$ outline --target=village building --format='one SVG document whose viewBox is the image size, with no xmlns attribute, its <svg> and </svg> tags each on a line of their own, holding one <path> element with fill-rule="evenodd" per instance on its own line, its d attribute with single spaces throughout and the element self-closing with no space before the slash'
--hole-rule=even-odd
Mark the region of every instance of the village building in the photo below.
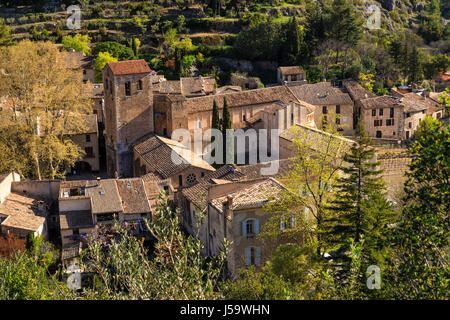
<svg viewBox="0 0 450 320">
<path fill-rule="evenodd" d="M 26 237 L 30 233 L 36 236 L 43 236 L 46 240 L 48 236 L 47 219 L 49 209 L 48 204 L 45 198 L 31 195 L 12 189 L 12 182 L 20 181 L 20 177 L 17 173 L 13 173 L 0 174 L 0 233 L 4 235 L 10 234 L 22 238 Z"/>
<path fill-rule="evenodd" d="M 86 83 L 88 82 L 95 83 L 93 64 L 95 56 L 87 56 L 82 52 L 78 52 L 72 49 L 66 53 L 66 61 L 68 68 L 79 71 L 83 73 L 83 82 Z"/>
<path fill-rule="evenodd" d="M 342 89 L 333 87 L 330 82 L 320 82 L 322 83 L 300 85 L 296 86 L 289 86 L 289 89 L 292 93 L 299 101 L 303 101 L 315 107 L 314 120 L 317 128 L 322 129 L 326 124 L 330 123 L 345 136 L 350 136 L 353 134 L 354 126 L 353 113 L 354 115 L 354 104 L 348 93 L 342 91 Z"/>
<path fill-rule="evenodd" d="M 84 121 L 84 125 L 83 129 L 81 133 L 72 134 L 71 137 L 72 141 L 79 146 L 84 153 L 83 159 L 77 162 L 73 170 L 76 172 L 71 172 L 77 174 L 83 172 L 97 172 L 100 170 L 99 147 L 99 136 L 97 118 L 97 114 L 92 114 L 88 115 L 83 115 Z"/>
<path fill-rule="evenodd" d="M 438 72 L 434 78 L 433 77 L 434 85 L 434 90 L 440 92 L 440 91 L 444 91 L 446 88 L 450 88 L 450 71 L 445 71 L 447 72 Z"/>
<path fill-rule="evenodd" d="M 283 84 L 286 82 L 297 82 L 297 84 L 305 84 L 307 83 L 306 78 L 306 74 L 303 69 L 299 66 L 280 66 L 277 70 L 277 80 L 279 84 Z"/>
<path fill-rule="evenodd" d="M 92 96 L 93 104 L 93 108 L 92 113 L 97 115 L 97 120 L 99 124 L 99 128 L 100 130 L 100 125 L 104 127 L 104 97 L 103 84 L 99 83 L 95 83 L 91 86 L 93 87 Z"/>
</svg>

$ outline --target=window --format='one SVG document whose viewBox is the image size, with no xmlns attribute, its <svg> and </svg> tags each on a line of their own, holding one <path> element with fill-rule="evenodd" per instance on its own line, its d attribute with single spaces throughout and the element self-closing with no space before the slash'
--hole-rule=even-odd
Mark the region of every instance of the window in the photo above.
<svg viewBox="0 0 450 320">
<path fill-rule="evenodd" d="M 88 158 L 92 158 L 94 157 L 93 148 L 91 147 L 85 147 L 85 151 L 87 159 Z"/>
<path fill-rule="evenodd" d="M 182 175 L 179 175 L 178 179 L 179 177 L 179 186 L 182 186 L 182 181 L 183 179 Z"/>
<path fill-rule="evenodd" d="M 79 229 L 77 228 L 78 229 L 73 229 L 72 234 L 75 235 L 79 235 Z"/>
<path fill-rule="evenodd" d="M 249 266 L 253 265 L 257 265 L 257 266 L 261 264 L 261 247 L 257 246 L 259 247 L 250 247 L 246 248 L 246 255 L 245 253 L 246 259 L 246 265 Z"/>
<path fill-rule="evenodd" d="M 166 136 L 167 136 L 167 130 L 165 127 L 163 130 L 163 135 Z"/>
<path fill-rule="evenodd" d="M 197 181 L 195 174 L 192 173 L 190 174 L 186 177 L 186 180 L 188 185 L 192 185 L 196 183 Z"/>
<path fill-rule="evenodd" d="M 84 69 L 83 71 L 83 75 L 86 75 L 86 70 Z"/>
<path fill-rule="evenodd" d="M 408 128 L 412 128 L 412 123 L 410 121 L 408 124 Z"/>
<path fill-rule="evenodd" d="M 383 116 L 383 108 L 380 108 L 379 111 L 379 115 L 382 116 Z"/>
<path fill-rule="evenodd" d="M 87 134 L 86 137 L 86 142 L 90 142 L 91 140 L 91 138 L 89 134 Z"/>
<path fill-rule="evenodd" d="M 376 116 L 376 111 L 374 108 L 372 111 L 372 116 Z"/>
<path fill-rule="evenodd" d="M 129 81 L 125 83 L 125 95 L 127 96 L 131 96 L 131 84 Z"/>
<path fill-rule="evenodd" d="M 246 119 L 246 115 L 243 115 L 243 120 L 245 123 Z"/>
<path fill-rule="evenodd" d="M 386 126 L 393 126 L 394 124 L 394 119 L 387 119 L 386 122 Z"/>
<path fill-rule="evenodd" d="M 323 114 L 327 114 L 327 107 L 325 106 L 323 106 L 322 111 Z"/>
<path fill-rule="evenodd" d="M 390 118 L 393 118 L 394 116 L 394 108 L 390 108 Z"/>
<path fill-rule="evenodd" d="M 287 228 L 295 228 L 296 226 L 296 214 L 293 214 L 289 217 L 282 217 L 280 220 L 280 230 L 284 230 Z"/>
<path fill-rule="evenodd" d="M 336 114 L 340 114 L 340 105 L 336 105 Z"/>
<path fill-rule="evenodd" d="M 142 91 L 143 89 L 143 81 L 141 80 L 138 81 L 138 85 L 137 89 L 138 91 Z"/>
<path fill-rule="evenodd" d="M 292 111 L 291 116 L 291 126 L 295 125 L 294 124 L 294 114 Z"/>
<path fill-rule="evenodd" d="M 201 120 L 198 120 L 197 123 L 197 128 L 200 129 L 202 128 L 202 124 Z"/>
<path fill-rule="evenodd" d="M 255 235 L 259 233 L 259 219 L 255 219 L 251 218 L 243 221 L 242 222 L 242 235 L 245 236 L 251 236 Z"/>
</svg>

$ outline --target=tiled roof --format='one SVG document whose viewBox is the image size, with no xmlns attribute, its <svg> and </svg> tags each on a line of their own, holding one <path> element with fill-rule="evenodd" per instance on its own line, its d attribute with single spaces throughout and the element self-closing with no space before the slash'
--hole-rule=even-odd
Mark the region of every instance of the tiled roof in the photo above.
<svg viewBox="0 0 450 320">
<path fill-rule="evenodd" d="M 335 135 L 313 128 L 302 125 L 297 124 L 297 125 L 281 132 L 279 137 L 291 141 L 295 138 L 300 139 L 305 142 L 305 144 L 313 150 L 320 153 L 325 152 L 338 156 L 344 153 L 353 145 L 354 141 L 341 136 Z M 323 150 L 324 147 L 327 150 Z"/>
<path fill-rule="evenodd" d="M 434 101 L 434 100 L 423 97 L 415 93 L 406 93 L 400 100 L 402 104 L 405 108 L 405 112 L 412 112 L 426 110 L 431 109 L 432 111 L 437 110 L 438 110 L 439 106 L 439 104 L 435 102 Z"/>
<path fill-rule="evenodd" d="M 136 74 L 151 73 L 151 70 L 152 71 L 148 65 L 145 60 L 141 59 L 139 60 L 120 61 L 114 62 L 109 62 L 107 65 L 111 70 L 114 75 L 121 75 Z"/>
<path fill-rule="evenodd" d="M 120 179 L 116 180 L 118 190 L 122 203 L 123 213 L 126 214 L 149 213 L 151 210 L 147 197 L 146 193 L 142 179 L 138 178 L 130 178 L 128 179 Z"/>
<path fill-rule="evenodd" d="M 187 99 L 183 104 L 189 113 L 195 113 L 195 112 L 212 110 L 213 102 L 215 100 L 220 110 L 223 106 L 223 99 L 226 98 L 229 108 L 254 105 L 264 104 L 277 101 L 280 101 L 284 103 L 294 102 L 298 102 L 297 98 L 292 94 L 286 86 L 274 86 L 274 87 L 250 90 L 239 92 L 229 92 L 225 93 L 192 98 Z"/>
<path fill-rule="evenodd" d="M 189 201 L 198 206 L 204 208 L 206 207 L 208 189 L 211 185 L 218 184 L 219 180 L 234 181 L 238 181 L 245 178 L 244 174 L 238 170 L 228 165 L 224 165 L 215 171 L 208 174 L 203 178 L 199 179 L 198 183 L 193 186 L 186 188 L 182 188 L 182 193 Z"/>
<path fill-rule="evenodd" d="M 190 166 L 196 166 L 210 171 L 214 171 L 214 168 L 198 156 L 194 155 L 189 149 L 178 145 L 178 142 L 173 140 L 154 135 L 148 138 L 134 147 L 136 151 L 146 163 L 150 167 L 150 171 L 155 173 L 164 179 L 169 177 L 185 169 Z M 173 156 L 176 161 L 175 162 L 172 158 Z"/>
<path fill-rule="evenodd" d="M 360 100 L 360 102 L 363 107 L 364 108 L 368 109 L 373 108 L 384 108 L 397 107 L 401 106 L 400 101 L 398 98 L 390 96 L 378 96 L 371 98 L 364 99 Z"/>
<path fill-rule="evenodd" d="M 255 179 L 259 178 L 268 177 L 267 175 L 261 175 L 261 168 L 269 168 L 272 162 L 266 162 L 264 163 L 250 164 L 248 165 L 240 166 L 236 169 L 240 172 L 245 175 L 246 179 Z M 273 161 L 278 163 L 279 167 L 277 171 L 274 175 L 269 175 L 275 177 L 282 177 L 290 168 L 292 161 L 289 159 L 281 159 Z"/>
<path fill-rule="evenodd" d="M 184 77 L 180 78 L 181 91 L 184 96 L 196 95 L 209 94 L 215 92 L 215 84 L 216 82 L 214 77 L 205 77 L 199 76 L 201 77 Z"/>
<path fill-rule="evenodd" d="M 334 105 L 353 104 L 353 102 L 348 94 L 342 92 L 337 88 L 332 87 L 330 82 L 320 82 L 322 83 L 310 84 L 305 84 L 297 86 L 289 86 L 289 88 L 298 100 L 306 102 L 313 105 Z"/>
<path fill-rule="evenodd" d="M 253 208 L 260 208 L 272 198 L 277 196 L 281 191 L 286 190 L 283 186 L 275 180 L 271 178 L 268 179 L 255 181 L 255 183 L 249 186 L 244 187 L 238 190 L 223 196 L 214 199 L 210 202 L 216 207 L 217 210 L 222 211 L 223 206 L 222 204 L 226 201 L 228 197 L 233 197 L 233 202 L 231 208 L 233 210 L 241 210 Z"/>
<path fill-rule="evenodd" d="M 280 69 L 280 70 L 283 75 L 292 75 L 304 73 L 303 69 L 299 66 L 283 66 L 278 68 Z"/>
<path fill-rule="evenodd" d="M 354 101 L 364 99 L 376 97 L 376 94 L 373 93 L 369 91 L 364 88 L 357 82 L 353 80 L 343 80 L 342 84 L 343 84 L 344 88 L 347 89 L 348 92 L 350 96 Z"/>
<path fill-rule="evenodd" d="M 0 215 L 4 215 L 8 217 L 0 224 L 3 226 L 18 229 L 33 231 L 36 232 L 45 221 L 47 215 L 47 211 L 43 206 L 41 210 L 38 206 L 39 202 L 44 206 L 45 203 L 39 199 L 33 198 L 16 193 L 10 193 L 0 205 Z"/>
<path fill-rule="evenodd" d="M 181 85 L 180 81 L 174 80 L 167 80 L 169 81 L 165 81 L 159 82 L 159 85 L 156 85 L 155 88 L 158 88 L 160 93 L 175 94 L 181 94 Z"/>
<path fill-rule="evenodd" d="M 66 55 L 66 62 L 68 66 L 68 68 L 75 69 L 82 69 L 80 68 L 87 69 L 92 68 L 92 65 L 94 60 L 94 56 L 87 56 L 82 52 L 73 52 L 69 51 Z"/>
<path fill-rule="evenodd" d="M 65 229 L 86 228 L 90 228 L 94 227 L 94 223 L 93 218 L 91 211 L 87 210 L 82 210 L 80 211 L 76 211 L 60 212 L 59 217 L 60 215 L 60 229 L 65 230 Z"/>
</svg>

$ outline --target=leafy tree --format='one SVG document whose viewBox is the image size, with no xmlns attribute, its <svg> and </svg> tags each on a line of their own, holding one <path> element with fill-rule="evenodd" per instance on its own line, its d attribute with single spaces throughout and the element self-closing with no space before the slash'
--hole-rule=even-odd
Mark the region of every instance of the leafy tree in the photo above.
<svg viewBox="0 0 450 320">
<path fill-rule="evenodd" d="M 102 79 L 102 71 L 106 64 L 110 62 L 115 62 L 119 60 L 113 56 L 108 52 L 99 52 L 96 58 L 95 58 L 93 66 L 95 71 L 95 81 L 100 84 L 103 80 Z"/>
<path fill-rule="evenodd" d="M 49 42 L 33 42 L 26 40 L 21 42 L 16 46 L 5 47 L 0 52 L 0 85 L 0 96 L 6 97 L 11 103 L 10 110 L 4 111 L 0 120 L 0 130 L 9 134 L 15 131 L 14 127 L 19 126 L 24 129 L 19 136 L 7 141 L 1 140 L 7 146 L 8 154 L 0 154 L 0 165 L 14 165 L 14 161 L 3 158 L 16 153 L 20 161 L 26 159 L 25 163 L 33 162 L 32 170 L 25 177 L 38 179 L 47 178 L 51 179 L 65 175 L 66 168 L 73 166 L 81 157 L 83 151 L 70 139 L 71 135 L 83 132 L 85 125 L 85 118 L 83 114 L 90 112 L 91 104 L 89 85 L 83 83 L 82 76 L 79 72 L 67 68 L 65 52 L 60 52 L 57 46 Z M 27 142 L 21 145 L 24 138 Z M 24 167 L 19 163 L 19 169 Z M 8 171 L 15 169 L 11 166 Z"/>
<path fill-rule="evenodd" d="M 83 52 L 87 55 L 91 55 L 90 40 L 91 40 L 88 35 L 83 35 L 79 33 L 78 32 L 75 36 L 67 35 L 69 36 L 64 36 L 62 40 L 62 43 L 65 49 L 73 49 L 78 52 Z"/>
<path fill-rule="evenodd" d="M 11 36 L 9 27 L 6 24 L 3 19 L 0 18 L 0 46 L 7 46 L 12 44 L 12 36 Z"/>
<path fill-rule="evenodd" d="M 392 233 L 390 241 L 393 250 L 390 260 L 390 266 L 386 273 L 387 283 L 393 297 L 399 299 L 449 299 L 450 259 L 449 255 L 450 227 L 449 187 L 450 164 L 449 149 L 450 127 L 437 120 L 427 116 L 421 122 L 415 134 L 416 140 L 410 149 L 412 160 L 407 174 L 408 179 L 405 185 L 405 205 L 401 217 Z"/>
<path fill-rule="evenodd" d="M 167 196 L 161 194 L 151 221 L 145 221 L 146 228 L 154 238 L 154 250 L 151 257 L 148 251 L 138 239 L 130 234 L 117 223 L 112 230 L 116 236 L 110 240 L 101 241 L 102 238 L 96 238 L 90 245 L 84 257 L 90 262 L 85 266 L 97 275 L 99 284 L 94 289 L 84 289 L 87 299 L 162 299 L 166 300 L 183 299 L 201 300 L 206 299 L 217 299 L 221 297 L 220 293 L 215 290 L 226 256 L 227 244 L 225 243 L 225 251 L 219 256 L 208 260 L 200 255 L 204 247 L 198 238 L 186 237 L 180 228 L 179 213 L 173 212 Z"/>
<path fill-rule="evenodd" d="M 132 60 L 136 59 L 136 55 L 132 48 L 123 45 L 117 42 L 111 41 L 107 41 L 109 42 L 102 42 L 96 45 L 95 49 L 94 50 L 94 54 L 97 55 L 101 52 L 108 52 L 108 53 L 119 61 Z"/>
</svg>

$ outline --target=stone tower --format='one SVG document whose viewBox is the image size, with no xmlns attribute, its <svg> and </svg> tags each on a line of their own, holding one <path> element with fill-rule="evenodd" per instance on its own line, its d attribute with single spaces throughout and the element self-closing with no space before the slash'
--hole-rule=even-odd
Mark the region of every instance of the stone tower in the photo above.
<svg viewBox="0 0 450 320">
<path fill-rule="evenodd" d="M 131 147 L 137 140 L 149 133 L 154 132 L 153 113 L 153 98 L 151 78 L 152 71 L 144 60 L 132 60 L 128 61 L 112 62 L 107 64 L 103 70 L 105 120 L 105 129 L 107 168 L 108 175 L 113 176 L 128 177 L 132 177 L 132 152 Z"/>
</svg>

